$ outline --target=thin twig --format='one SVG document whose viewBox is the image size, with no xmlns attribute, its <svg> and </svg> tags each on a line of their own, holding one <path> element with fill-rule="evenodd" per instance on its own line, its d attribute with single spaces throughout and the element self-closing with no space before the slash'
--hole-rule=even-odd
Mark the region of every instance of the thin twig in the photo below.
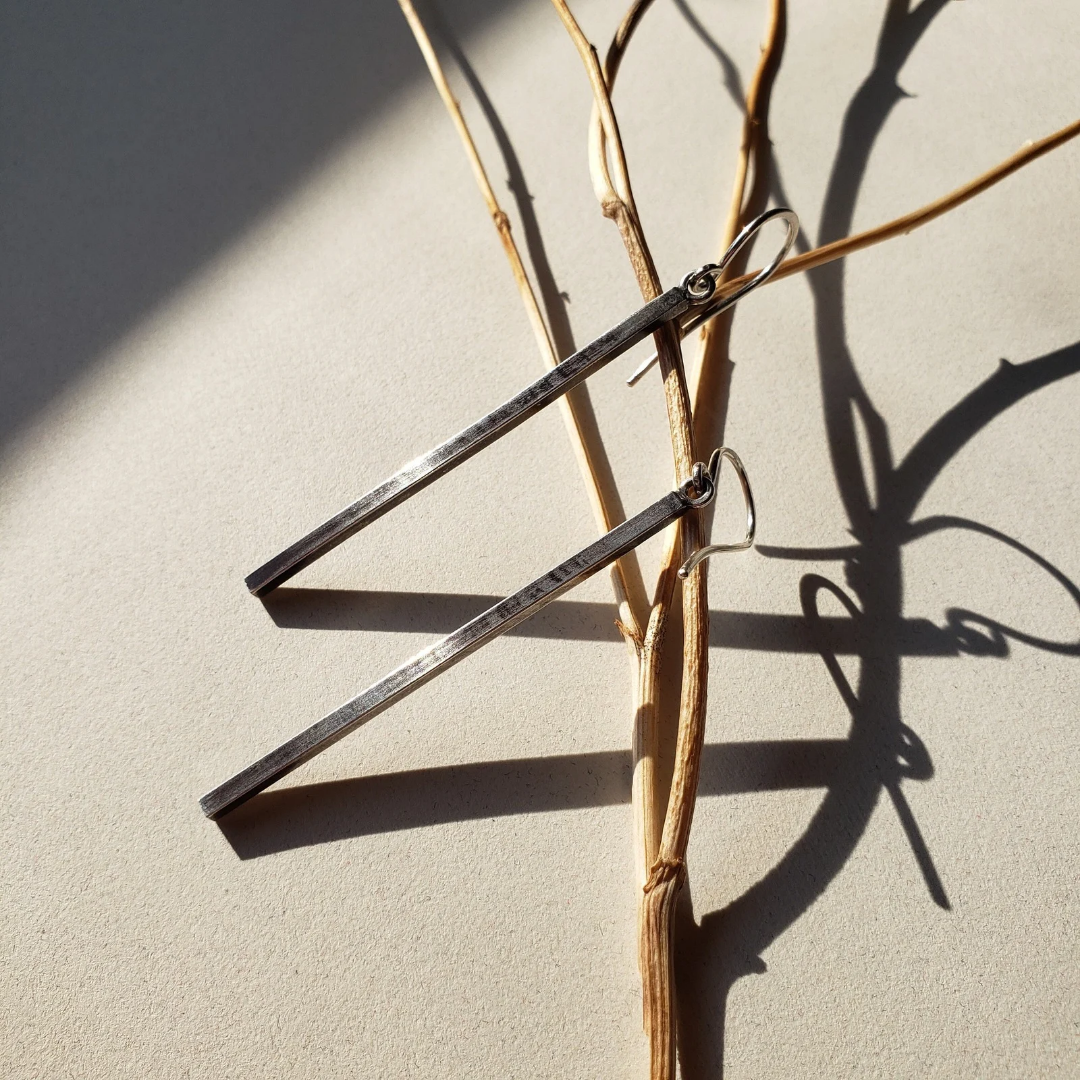
<svg viewBox="0 0 1080 1080">
<path fill-rule="evenodd" d="M 728 213 L 722 233 L 720 252 L 724 252 L 744 225 L 763 210 L 768 197 L 771 148 L 768 132 L 768 115 L 772 89 L 780 69 L 786 36 L 786 0 L 771 0 L 765 41 L 746 96 L 744 117 L 734 185 Z M 731 369 L 729 354 L 730 335 L 736 309 L 731 308 L 703 326 L 699 359 L 692 385 L 696 434 L 700 439 L 722 441 L 722 424 L 726 409 Z M 750 253 L 747 247 L 726 269 L 724 279 L 733 278 L 744 268 Z M 754 180 L 747 198 L 747 178 L 752 170 Z"/>
<path fill-rule="evenodd" d="M 433 81 L 456 128 L 480 191 L 502 243 L 543 359 L 548 367 L 555 367 L 559 359 L 513 236 L 509 219 L 499 204 L 459 104 L 450 87 L 443 67 L 422 19 L 411 0 L 399 0 L 399 4 L 426 62 Z M 573 391 L 560 399 L 561 410 L 593 508 L 598 527 L 604 534 L 621 521 L 611 508 L 619 504 L 617 496 L 604 481 L 605 471 L 597 468 L 595 462 L 602 454 L 590 439 L 591 426 L 583 423 L 578 395 Z M 612 580 L 619 611 L 619 627 L 635 650 L 640 646 L 648 613 L 647 602 L 635 553 L 630 553 L 612 567 Z"/>
<path fill-rule="evenodd" d="M 660 842 L 648 855 L 652 870 L 645 885 L 646 898 L 642 912 L 642 968 L 646 1008 L 646 1026 L 652 1041 L 652 1077 L 667 1076 L 673 1068 L 676 1035 L 672 996 L 655 992 L 650 1003 L 650 983 L 668 988 L 674 981 L 670 916 L 685 873 L 684 863 L 696 800 L 703 741 L 707 659 L 694 656 L 694 642 L 684 644 L 683 698 L 671 784 Z M 765 49 L 749 93 L 741 163 L 732 200 L 732 209 L 722 247 L 726 248 L 743 222 L 746 179 L 749 164 L 754 164 L 755 192 L 767 181 L 767 156 L 760 153 L 767 144 L 767 130 L 764 123 L 772 84 L 778 71 L 783 42 L 786 9 L 782 0 L 773 0 Z M 662 561 L 651 628 L 662 629 L 671 600 L 682 548 L 677 537 L 669 532 Z M 609 94 L 630 39 L 648 5 L 648 0 L 638 0 L 626 14 L 607 53 L 605 72 Z M 660 645 L 646 652 L 641 677 L 658 683 L 665 656 Z M 590 146 L 604 153 L 605 143 L 598 119 L 601 112 L 594 106 Z"/>
<path fill-rule="evenodd" d="M 590 170 L 595 191 L 603 213 L 618 225 L 629 258 L 643 296 L 648 301 L 661 293 L 661 285 L 652 256 L 643 234 L 633 194 L 621 136 L 604 75 L 595 49 L 582 32 L 565 0 L 551 0 L 581 56 L 593 91 L 594 107 L 598 113 L 600 137 L 590 140 Z M 614 158 L 615 176 L 613 181 L 609 164 L 609 156 Z M 675 450 L 678 467 L 680 450 Z M 658 348 L 663 348 L 659 339 L 663 336 L 658 334 Z"/>
<path fill-rule="evenodd" d="M 658 579 L 643 650 L 636 669 L 632 747 L 633 767 L 632 798 L 635 858 L 638 885 L 644 890 L 659 849 L 665 809 L 660 781 L 661 717 L 659 707 L 660 670 L 667 622 L 677 580 L 673 568 Z M 634 245 L 644 242 L 626 219 L 637 220 L 621 141 L 610 98 L 623 54 L 653 0 L 634 0 L 619 26 L 607 52 L 602 72 L 596 69 L 596 53 L 567 10 L 564 21 L 586 65 L 595 95 L 589 129 L 589 161 L 594 187 L 603 212 L 618 223 L 633 266 L 642 261 Z M 631 207 L 623 205 L 609 175 L 609 144 L 614 149 L 626 192 L 630 195 Z M 642 287 L 643 296 L 650 298 L 660 286 L 654 274 Z M 679 528 L 672 528 L 666 537 L 669 546 L 682 544 L 684 535 Z M 643 943 L 640 964 L 643 975 L 647 967 Z M 658 353 L 667 345 L 657 336 Z M 648 1029 L 649 1006 L 646 1002 L 645 1025 Z"/>
<path fill-rule="evenodd" d="M 1044 138 L 1028 144 L 1018 152 L 961 187 L 918 209 L 874 228 L 812 249 L 781 264 L 767 284 L 793 275 L 811 270 L 897 236 L 909 233 L 963 204 L 1006 178 L 1026 165 L 1080 135 L 1080 119 Z M 723 295 L 730 294 L 751 278 L 751 272 L 725 282 L 719 291 Z"/>
<path fill-rule="evenodd" d="M 765 127 L 769 97 L 778 71 L 782 55 L 786 25 L 786 5 L 784 0 L 771 0 L 768 26 L 759 61 L 746 94 L 744 118 L 731 200 L 719 248 L 721 253 L 727 249 L 746 220 L 745 203 L 747 177 L 753 165 L 756 177 L 761 175 L 755 155 L 763 139 L 768 137 Z"/>
<path fill-rule="evenodd" d="M 625 51 L 642 18 L 652 4 L 654 0 L 634 0 L 621 22 L 605 56 L 603 73 L 609 92 L 613 91 L 615 79 Z"/>
<path fill-rule="evenodd" d="M 656 768 L 660 727 L 658 689 L 663 640 L 674 594 L 676 564 L 662 568 L 639 663 L 635 739 L 635 823 L 646 872 L 640 914 L 640 961 L 643 984 L 643 1020 L 650 1044 L 650 1076 L 655 1080 L 669 1080 L 675 1074 L 675 1027 L 672 923 L 677 895 L 685 876 L 684 859 L 695 798 L 706 711 L 709 615 L 707 601 L 707 580 L 703 566 L 693 570 L 683 587 L 683 667 L 674 774 L 662 829 L 656 837 L 657 804 Z M 590 163 L 594 186 L 604 214 L 617 222 L 644 299 L 650 300 L 660 292 L 660 284 L 633 199 L 623 147 L 610 95 L 610 87 L 592 45 L 588 42 L 564 0 L 552 0 L 583 61 L 592 87 L 598 124 L 592 124 Z M 695 462 L 692 413 L 676 334 L 669 329 L 656 335 L 677 477 L 686 478 Z M 671 550 L 701 545 L 700 514 L 684 517 L 681 532 L 669 535 Z M 623 49 L 647 4 L 636 3 L 621 26 Z M 616 177 L 612 184 L 608 157 L 614 161 Z"/>
<path fill-rule="evenodd" d="M 685 861 L 696 803 L 705 730 L 708 659 L 695 657 L 696 642 L 684 641 L 682 698 L 677 744 L 663 831 L 643 905 L 643 950 L 648 960 L 642 988 L 647 1001 L 650 977 L 666 986 L 674 987 L 672 920 L 678 892 L 686 876 Z M 782 54 L 786 9 L 784 0 L 773 0 L 766 43 L 748 95 L 739 165 L 721 250 L 727 249 L 750 209 L 744 203 L 748 168 L 754 166 L 755 188 L 763 188 L 768 167 L 766 119 L 769 97 Z M 673 1076 L 677 1037 L 673 992 L 657 1000 L 653 1007 L 663 1012 L 661 1032 L 665 1045 L 650 1031 L 652 1080 Z M 721 336 L 711 350 L 706 337 L 695 392 L 695 407 L 704 389 L 718 400 L 727 388 L 726 336 Z M 681 557 L 680 544 L 669 534 L 662 559 L 658 595 L 673 580 Z M 699 425 L 695 408 L 695 437 L 721 438 L 716 424 Z M 688 702 L 697 698 L 701 710 Z M 709 378 L 715 368 L 718 376 Z"/>
<path fill-rule="evenodd" d="M 650 1043 L 650 1076 L 655 1080 L 670 1080 L 675 1068 L 674 981 L 671 930 L 675 900 L 685 876 L 685 857 L 696 796 L 704 729 L 707 676 L 708 612 L 704 568 L 693 571 L 683 590 L 684 636 L 682 689 L 675 760 L 666 813 L 661 820 L 656 772 L 661 717 L 658 691 L 664 634 L 674 598 L 675 574 L 683 547 L 701 544 L 701 521 L 695 513 L 669 535 L 651 609 L 647 610 L 640 586 L 635 597 L 620 570 L 613 575 L 624 630 L 636 664 L 634 811 L 641 884 L 640 955 L 643 984 L 643 1016 Z M 660 283 L 635 204 L 611 93 L 623 55 L 652 0 L 635 0 L 622 20 L 602 66 L 564 0 L 551 0 L 582 58 L 592 88 L 594 108 L 590 132 L 590 171 L 601 208 L 617 225 L 644 299 L 659 295 Z M 692 411 L 675 328 L 656 334 L 677 477 L 684 478 L 693 467 L 695 434 L 715 433 L 728 372 L 727 349 L 731 325 L 730 313 L 705 330 Z M 725 247 L 766 195 L 769 163 L 768 101 L 782 55 L 786 17 L 786 0 L 771 0 L 769 25 L 759 64 L 749 89 L 736 177 L 721 246 Z M 784 263 L 772 280 L 809 270 L 923 225 L 978 194 L 1036 158 L 1080 134 L 1080 121 L 1022 150 L 968 184 L 918 210 L 873 229 L 817 248 Z M 507 255 L 545 361 L 552 366 L 558 359 L 510 229 L 509 220 L 498 204 L 466 123 L 412 0 L 399 0 L 446 106 L 454 122 Z M 564 413 L 601 528 L 608 530 L 615 522 L 593 461 L 594 451 L 569 398 Z M 752 276 L 730 274 L 720 287 L 721 294 L 731 293 Z M 747 197 L 747 176 L 755 178 Z"/>
<path fill-rule="evenodd" d="M 643 924 L 644 950 L 648 963 L 644 976 L 646 999 L 650 975 L 656 980 L 658 967 L 662 984 L 674 986 L 671 922 L 677 895 L 686 875 L 685 860 L 696 802 L 704 740 L 708 660 L 692 656 L 697 643 L 686 641 L 684 645 L 682 697 L 676 751 L 663 830 L 652 873 L 646 885 Z M 783 47 L 786 9 L 784 0 L 772 0 L 770 22 L 762 55 L 747 96 L 747 108 L 739 166 L 721 250 L 727 249 L 754 203 L 744 204 L 747 170 L 753 164 L 757 197 L 763 197 L 768 168 L 766 116 L 772 84 L 778 70 Z M 665 1056 L 658 1055 L 658 1040 L 652 1033 L 652 1080 L 673 1076 L 676 1036 L 673 994 L 659 999 L 653 1007 L 663 1011 L 662 1028 Z M 725 338 L 718 337 L 719 347 L 704 348 L 695 393 L 695 404 L 703 391 L 719 398 L 720 388 L 726 393 L 727 360 Z M 681 547 L 669 533 L 662 559 L 658 594 L 675 575 L 681 558 Z M 720 437 L 715 424 L 699 425 L 695 408 L 695 436 Z M 718 368 L 725 385 L 717 387 L 718 379 L 710 379 L 711 368 Z M 689 702 L 699 699 L 700 711 Z"/>
<path fill-rule="evenodd" d="M 595 51 L 563 0 L 552 0 L 581 57 L 593 91 L 593 121 L 590 127 L 590 171 L 595 191 L 603 213 L 616 222 L 644 300 L 650 300 L 661 292 L 658 274 L 643 235 L 634 201 L 619 129 L 604 76 Z M 654 602 L 637 663 L 634 686 L 634 706 L 632 803 L 638 883 L 645 886 L 658 849 L 662 825 L 662 809 L 657 788 L 657 761 L 659 753 L 659 645 L 663 640 L 668 604 L 658 608 Z M 690 439 L 690 408 L 681 366 L 681 354 L 673 331 L 669 327 L 655 338 L 661 362 L 669 420 L 672 429 L 676 476 L 688 476 L 694 459 Z M 617 181 L 612 181 L 608 160 L 609 151 L 614 158 Z M 646 1001 L 645 1016 L 648 1027 L 649 1005 Z M 631 30 L 637 21 L 630 19 Z"/>
</svg>

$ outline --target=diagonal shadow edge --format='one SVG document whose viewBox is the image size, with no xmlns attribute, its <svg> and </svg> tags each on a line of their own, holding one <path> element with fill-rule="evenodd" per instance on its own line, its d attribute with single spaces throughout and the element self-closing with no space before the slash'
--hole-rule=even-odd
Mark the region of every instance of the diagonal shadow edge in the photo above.
<svg viewBox="0 0 1080 1080">
<path fill-rule="evenodd" d="M 563 756 L 470 763 L 312 784 L 264 792 L 217 822 L 229 845 L 244 860 L 334 841 L 471 820 L 630 804 L 631 758 L 629 751 L 615 750 Z M 790 740 L 706 745 L 703 756 L 699 795 L 716 796 L 750 792 L 832 787 L 847 756 L 846 740 Z"/>
<path fill-rule="evenodd" d="M 292 588 L 282 587 L 262 600 L 275 625 L 285 629 L 330 630 L 411 633 L 449 633 L 499 601 L 503 597 L 465 594 Z M 857 654 L 860 648 L 858 623 L 845 617 L 823 617 L 813 633 L 802 615 L 715 610 L 710 613 L 710 647 L 757 651 L 816 654 L 824 637 L 836 653 L 847 655 Z M 556 601 L 509 632 L 507 636 L 621 643 L 615 621 L 617 610 L 612 603 Z M 898 630 L 905 656 L 957 656 L 962 651 L 953 626 L 938 626 L 927 618 L 905 618 Z"/>
<path fill-rule="evenodd" d="M 347 140 L 378 121 L 410 87 L 429 83 L 422 57 L 397 7 L 326 0 L 299 5 L 280 0 L 242 0 L 229 6 L 194 0 L 189 4 L 129 5 L 125 17 L 104 16 L 97 5 L 64 4 L 62 19 L 50 4 L 6 5 L 3 43 L 19 62 L 4 64 L 5 136 L 0 168 L 4 176 L 6 273 L 0 286 L 0 313 L 6 333 L 0 369 L 0 448 L 17 436 L 49 402 L 83 375 L 109 347 L 300 186 Z M 520 5 L 520 0 L 445 0 L 458 35 L 469 38 Z"/>
</svg>

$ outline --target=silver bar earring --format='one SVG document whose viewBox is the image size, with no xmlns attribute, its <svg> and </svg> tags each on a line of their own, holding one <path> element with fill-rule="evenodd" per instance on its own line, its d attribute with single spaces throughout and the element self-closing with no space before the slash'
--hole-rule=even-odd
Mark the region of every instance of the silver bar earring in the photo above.
<svg viewBox="0 0 1080 1080">
<path fill-rule="evenodd" d="M 699 325 L 767 280 L 787 254 L 797 233 L 798 217 L 789 209 L 768 211 L 746 226 L 728 249 L 720 263 L 707 265 L 687 275 L 680 285 L 668 290 L 606 333 L 567 358 L 514 397 L 443 444 L 408 465 L 251 573 L 244 581 L 252 595 L 263 596 L 351 536 L 528 419 L 659 328 L 690 311 L 692 325 Z M 720 275 L 740 248 L 773 218 L 783 219 L 789 227 L 783 246 L 773 261 L 737 292 L 711 305 Z"/>
<path fill-rule="evenodd" d="M 738 547 L 747 547 L 753 540 L 754 521 L 752 496 L 740 459 L 731 451 L 723 447 L 714 453 L 708 466 L 698 462 L 691 477 L 672 492 L 513 595 L 506 598 L 422 652 L 349 701 L 203 796 L 199 803 L 207 817 L 216 818 L 228 812 L 498 636 L 515 627 L 568 590 L 610 564 L 693 509 L 707 505 L 714 497 L 717 472 L 724 456 L 736 467 L 748 507 L 748 536 Z M 688 561 L 679 575 L 685 577 L 693 569 Z M 701 558 L 722 548 L 702 549 Z"/>
</svg>

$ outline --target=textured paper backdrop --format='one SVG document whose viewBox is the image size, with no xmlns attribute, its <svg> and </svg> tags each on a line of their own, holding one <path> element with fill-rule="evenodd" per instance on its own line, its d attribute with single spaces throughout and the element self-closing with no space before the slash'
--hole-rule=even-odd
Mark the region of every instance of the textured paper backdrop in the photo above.
<svg viewBox="0 0 1080 1080">
<path fill-rule="evenodd" d="M 25 5 L 5 19 L 0 519 L 5 755 L 0 1072 L 13 1077 L 644 1076 L 628 807 L 629 678 L 605 579 L 597 578 L 305 766 L 220 828 L 200 815 L 197 796 L 483 607 L 577 550 L 595 533 L 557 409 L 551 409 L 304 573 L 265 606 L 245 593 L 243 575 L 309 527 L 530 381 L 541 367 L 497 240 L 396 4 L 235 5 Z M 727 440 L 747 462 L 760 510 L 759 551 L 713 563 L 709 731 L 680 952 L 685 1077 L 1067 1077 L 1080 1071 L 1077 924 L 1080 429 L 1079 146 L 1069 145 L 925 230 L 850 259 L 844 271 L 782 282 L 745 301 L 737 319 Z M 927 25 L 898 79 L 871 78 L 885 4 L 793 3 L 771 124 L 783 190 L 813 242 L 852 212 L 855 230 L 920 206 L 1078 115 L 1080 20 L 1073 4 L 922 3 Z M 580 345 L 634 309 L 639 301 L 614 228 L 598 214 L 586 165 L 587 85 L 574 51 L 544 2 L 457 1 L 442 8 L 504 127 L 524 183 L 564 332 Z M 616 94 L 639 204 L 665 283 L 714 256 L 741 122 L 731 92 L 750 77 L 766 16 L 763 2 L 697 0 L 656 6 L 627 57 Z M 590 391 L 628 511 L 644 507 L 673 483 L 658 379 L 625 389 L 630 357 L 591 380 Z M 876 547 L 849 550 L 860 463 L 825 421 L 862 400 L 862 470 L 878 454 Z M 521 239 L 525 237 L 498 144 L 459 74 L 454 80 Z M 621 9 L 608 0 L 578 4 L 586 32 L 603 44 Z"/>
</svg>

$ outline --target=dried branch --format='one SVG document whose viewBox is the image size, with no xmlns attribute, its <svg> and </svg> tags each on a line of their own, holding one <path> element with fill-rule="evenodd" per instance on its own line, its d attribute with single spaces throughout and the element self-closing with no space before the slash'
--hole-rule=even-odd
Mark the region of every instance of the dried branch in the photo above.
<svg viewBox="0 0 1080 1080">
<path fill-rule="evenodd" d="M 759 61 L 746 95 L 744 119 L 732 196 L 720 243 L 720 253 L 725 251 L 743 226 L 764 209 L 768 198 L 771 148 L 768 132 L 768 114 L 772 89 L 780 68 L 786 36 L 786 0 L 771 0 L 768 26 Z M 700 440 L 721 442 L 730 383 L 729 344 L 735 309 L 731 308 L 702 327 L 700 355 L 693 384 L 695 429 Z M 744 267 L 751 251 L 747 248 L 725 269 L 724 280 L 735 277 Z M 752 171 L 754 180 L 747 198 L 747 176 Z"/>
<path fill-rule="evenodd" d="M 513 236 L 509 219 L 498 202 L 459 104 L 450 87 L 440 60 L 424 24 L 411 0 L 399 0 L 399 4 L 422 53 L 434 83 L 458 133 L 478 186 L 502 243 L 543 359 L 548 367 L 555 367 L 559 359 Z M 561 411 L 593 508 L 598 527 L 603 534 L 609 531 L 622 520 L 614 510 L 620 503 L 606 471 L 596 464 L 603 456 L 602 449 L 594 443 L 600 437 L 594 426 L 585 422 L 579 393 L 574 390 L 560 399 Z M 620 629 L 636 651 L 641 642 L 648 613 L 648 605 L 635 552 L 631 552 L 612 566 L 611 574 L 619 616 Z"/>
<path fill-rule="evenodd" d="M 673 771 L 662 836 L 652 875 L 646 885 L 643 926 L 644 950 L 651 964 L 660 967 L 659 979 L 666 985 L 674 986 L 671 920 L 678 892 L 685 877 L 685 859 L 696 801 L 705 728 L 708 658 L 699 661 L 692 654 L 694 642 L 684 642 L 683 699 Z M 741 151 L 730 213 L 721 250 L 726 249 L 743 223 L 747 169 L 753 163 L 758 198 L 762 200 L 767 179 L 767 131 L 765 123 L 769 97 L 782 54 L 786 10 L 784 0 L 773 0 L 766 44 L 748 94 Z M 669 1042 L 666 1047 L 669 1064 L 659 1057 L 658 1038 L 653 1035 L 651 1060 L 653 1080 L 673 1074 L 676 1039 L 673 993 L 656 1004 L 663 1010 L 661 1037 Z M 726 395 L 727 358 L 725 334 L 716 338 L 722 349 L 704 347 L 695 394 L 696 400 L 703 391 L 712 394 L 714 403 L 721 397 L 709 374 L 713 368 L 721 371 Z M 658 592 L 674 578 L 681 556 L 680 544 L 670 535 L 663 554 Z M 708 438 L 722 434 L 709 429 L 716 425 L 699 425 L 695 414 L 695 435 L 702 433 Z M 700 696 L 700 715 L 687 701 Z M 646 968 L 645 984 L 655 973 Z M 715 361 L 718 354 L 725 361 L 722 366 Z M 664 1064 L 671 1072 L 659 1070 Z"/>
<path fill-rule="evenodd" d="M 745 111 L 731 201 L 719 249 L 721 253 L 729 247 L 740 229 L 751 216 L 744 207 L 747 177 L 752 165 L 756 179 L 763 179 L 765 170 L 760 168 L 759 148 L 767 137 L 768 106 L 772 87 L 778 74 L 783 51 L 786 29 L 786 3 L 782 0 L 771 0 L 769 22 L 759 61 L 746 95 Z"/>
<path fill-rule="evenodd" d="M 644 299 L 651 300 L 662 291 L 660 282 L 651 253 L 643 235 L 630 181 L 623 145 L 608 89 L 595 49 L 584 35 L 564 0 L 552 0 L 583 61 L 593 91 L 594 107 L 599 117 L 599 138 L 590 138 L 590 169 L 595 192 L 604 214 L 616 222 L 622 235 L 625 247 Z M 613 183 L 608 158 L 614 157 L 615 178 Z M 681 355 L 675 345 L 669 347 L 669 362 L 672 347 L 678 355 L 677 365 L 681 367 Z M 681 463 L 679 459 L 680 450 L 676 450 L 677 467 Z M 658 349 L 663 349 L 658 334 Z"/>
<path fill-rule="evenodd" d="M 684 637 L 682 687 L 673 775 L 665 814 L 661 818 L 657 771 L 661 724 L 658 691 L 666 626 L 673 604 L 677 569 L 684 546 L 695 547 L 702 542 L 700 515 L 691 514 L 669 533 L 651 609 L 647 609 L 636 561 L 630 574 L 620 565 L 612 572 L 623 629 L 636 665 L 633 806 L 642 900 L 639 926 L 644 1025 L 650 1040 L 650 1076 L 655 1080 L 675 1077 L 674 979 L 671 932 L 675 901 L 685 877 L 685 856 L 696 797 L 704 730 L 708 655 L 708 607 L 703 566 L 693 571 L 683 590 Z M 564 0 L 551 0 L 582 59 L 592 88 L 594 107 L 590 131 L 590 173 L 603 213 L 616 222 L 644 300 L 660 294 L 660 283 L 636 207 L 611 93 L 623 55 L 652 0 L 635 0 L 623 18 L 602 65 Z M 677 478 L 685 478 L 693 468 L 695 437 L 719 437 L 730 366 L 727 357 L 732 315 L 730 311 L 705 328 L 692 408 L 675 327 L 656 334 Z M 767 197 L 770 154 L 767 124 L 769 100 L 784 48 L 786 0 L 770 0 L 769 24 L 759 63 L 748 91 L 736 176 L 721 247 L 725 248 L 743 224 L 763 207 Z M 925 224 L 985 190 L 1036 158 L 1080 134 L 1080 120 L 1020 152 L 963 187 L 921 209 L 872 230 L 828 244 L 785 262 L 772 280 L 814 268 Z M 500 208 L 458 104 L 412 0 L 399 0 L 462 142 L 508 258 L 544 360 L 552 366 L 558 359 L 504 212 Z M 564 399 L 564 415 L 601 528 L 606 531 L 616 523 L 617 492 L 593 462 L 604 457 L 595 426 L 583 425 L 572 396 Z M 744 261 L 726 274 L 719 291 L 727 295 L 749 280 Z"/>
<path fill-rule="evenodd" d="M 615 79 L 623 56 L 632 36 L 644 15 L 651 6 L 654 0 L 634 0 L 620 24 L 610 44 L 605 58 L 603 72 L 609 93 L 613 91 Z"/>
<path fill-rule="evenodd" d="M 694 642 L 684 644 L 683 697 L 671 786 L 659 846 L 645 853 L 652 870 L 644 886 L 646 898 L 642 913 L 642 969 L 646 992 L 646 1026 L 652 1041 L 652 1076 L 661 1076 L 673 1068 L 675 1031 L 672 996 L 656 995 L 650 1017 L 649 984 L 673 986 L 670 916 L 684 873 L 684 862 L 696 799 L 703 742 L 707 660 L 694 655 Z M 773 0 L 766 44 L 748 96 L 739 167 L 722 249 L 727 247 L 744 221 L 744 197 L 748 170 L 753 164 L 755 181 L 752 203 L 765 197 L 768 173 L 766 112 L 783 48 L 786 8 L 783 0 Z M 656 594 L 655 625 L 662 629 L 671 600 L 682 547 L 673 531 L 667 538 Z M 628 43 L 650 1 L 638 0 L 626 14 L 609 48 L 605 64 L 606 83 L 609 93 Z M 603 106 L 594 107 L 590 144 L 594 151 L 594 179 L 601 163 L 595 160 L 596 153 L 606 153 L 605 133 L 599 121 Z M 642 677 L 658 682 L 663 655 L 660 646 L 644 656 Z M 712 381 L 705 379 L 704 391 L 718 398 Z M 722 342 L 726 360 L 726 336 L 715 339 Z M 699 376 L 698 393 L 704 386 Z"/>
<path fill-rule="evenodd" d="M 661 991 L 674 986 L 671 920 L 677 895 L 685 877 L 685 860 L 697 795 L 704 738 L 708 659 L 696 656 L 696 642 L 684 641 L 682 700 L 674 765 L 662 835 L 645 891 L 642 923 L 645 1001 L 648 1010 L 650 983 L 656 984 L 650 1031 L 652 1079 L 673 1076 L 676 1039 L 673 993 Z M 753 165 L 758 200 L 763 199 L 767 178 L 767 112 L 769 98 L 782 55 L 786 15 L 785 0 L 772 0 L 770 22 L 762 55 L 748 94 L 742 141 L 731 207 L 720 250 L 725 250 L 753 210 L 753 202 L 743 205 L 749 167 Z M 718 367 L 726 377 L 726 339 L 732 316 L 728 313 L 724 332 L 712 331 L 720 347 L 709 348 L 707 337 L 695 391 L 696 404 L 704 391 L 714 402 L 720 396 L 708 373 Z M 670 597 L 682 550 L 678 540 L 669 533 L 662 561 L 654 615 Z M 609 53 L 613 78 L 629 39 L 629 32 L 621 41 L 618 34 Z M 709 439 L 713 425 L 698 425 L 695 408 L 695 429 Z M 622 25 L 633 29 L 633 8 Z M 684 607 L 692 599 L 684 592 Z M 715 358 L 719 355 L 725 361 L 722 367 Z"/>
<path fill-rule="evenodd" d="M 635 857 L 638 884 L 644 889 L 658 853 L 663 826 L 664 808 L 658 773 L 661 738 L 659 704 L 660 667 L 667 620 L 677 579 L 672 568 L 658 580 L 644 647 L 637 666 L 635 686 L 635 717 L 632 742 L 633 752 L 632 808 L 634 824 Z M 597 67 L 596 54 L 568 10 L 560 12 L 586 66 L 595 95 L 589 132 L 590 170 L 598 200 L 605 215 L 614 218 L 619 225 L 633 266 L 651 260 L 646 247 L 642 258 L 640 251 L 644 244 L 630 186 L 622 144 L 610 97 L 621 60 L 630 39 L 653 0 L 635 0 L 623 19 L 608 50 L 602 72 Z M 609 147 L 614 150 L 626 202 L 611 182 L 608 159 Z M 648 300 L 660 290 L 654 267 L 646 280 L 638 273 L 643 295 Z M 684 534 L 678 527 L 668 533 L 669 546 L 680 546 Z M 658 354 L 668 345 L 657 335 Z M 647 967 L 643 946 L 640 964 L 643 974 Z M 646 1003 L 645 1024 L 649 1027 L 649 1009 Z"/>
<path fill-rule="evenodd" d="M 703 566 L 693 570 L 683 587 L 683 670 L 674 773 L 662 830 L 657 830 L 659 798 L 656 777 L 660 730 L 658 690 L 663 641 L 674 592 L 677 563 L 668 559 L 661 573 L 639 662 L 635 738 L 634 810 L 640 868 L 646 870 L 640 914 L 640 962 L 643 984 L 643 1022 L 650 1041 L 650 1075 L 655 1080 L 675 1077 L 675 1027 L 672 922 L 678 892 L 685 877 L 684 859 L 695 798 L 704 733 L 708 667 L 708 629 L 707 580 Z M 597 122 L 591 126 L 590 165 L 595 189 L 603 211 L 617 223 L 645 300 L 658 296 L 660 284 L 633 199 L 622 142 L 610 96 L 610 86 L 592 45 L 588 42 L 564 0 L 552 0 L 585 65 L 593 92 Z M 667 328 L 656 335 L 677 477 L 686 478 L 695 459 L 691 405 L 676 335 Z M 647 3 L 634 3 L 609 51 L 611 78 Z M 701 545 L 701 518 L 695 512 L 669 533 L 669 551 Z M 613 159 L 617 179 L 613 185 L 608 158 Z"/>
<path fill-rule="evenodd" d="M 874 228 L 818 247 L 785 261 L 771 278 L 769 283 L 816 268 L 897 236 L 907 234 L 952 210 L 1003 180 L 1026 165 L 1080 135 L 1080 119 L 1040 140 L 1030 143 L 1009 158 L 944 196 L 916 210 Z M 753 274 L 747 273 L 724 283 L 720 291 L 724 296 L 734 291 L 751 278 Z"/>
</svg>

